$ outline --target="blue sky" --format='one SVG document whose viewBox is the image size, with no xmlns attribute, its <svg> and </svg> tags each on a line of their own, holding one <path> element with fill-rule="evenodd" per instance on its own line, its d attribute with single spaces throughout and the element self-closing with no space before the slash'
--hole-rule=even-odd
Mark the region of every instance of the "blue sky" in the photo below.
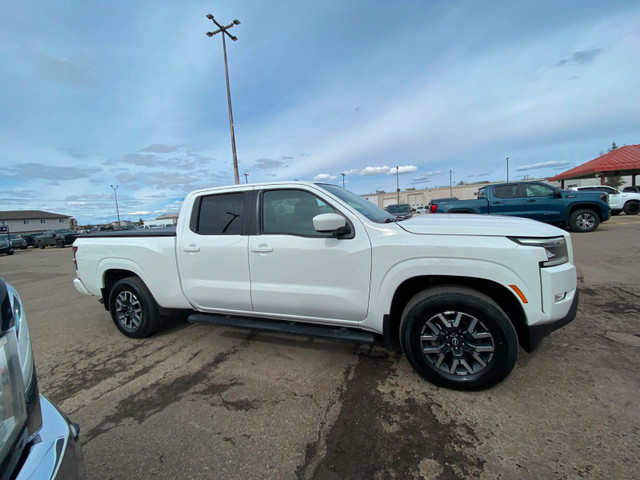
<svg viewBox="0 0 640 480">
<path fill-rule="evenodd" d="M 360 194 L 396 188 L 395 166 L 400 166 L 400 188 L 448 185 L 451 169 L 454 183 L 506 179 L 506 157 L 510 157 L 510 178 L 551 176 L 594 158 L 614 140 L 619 145 L 640 143 L 640 81 L 636 70 L 640 60 L 640 2 L 622 1 L 353 1 L 247 1 L 243 2 L 71 1 L 61 2 L 4 0 L 0 24 L 0 166 L 0 210 L 40 209 L 74 216 L 83 224 L 115 220 L 112 185 L 117 185 L 122 219 L 152 218 L 178 209 L 186 193 L 198 187 L 233 184 L 233 175 L 221 39 L 204 35 L 214 26 L 204 15 L 211 12 L 221 23 L 242 22 L 231 30 L 240 40 L 227 43 L 239 168 L 253 182 L 297 179 L 341 183 L 344 172 L 348 188 Z"/>
</svg>

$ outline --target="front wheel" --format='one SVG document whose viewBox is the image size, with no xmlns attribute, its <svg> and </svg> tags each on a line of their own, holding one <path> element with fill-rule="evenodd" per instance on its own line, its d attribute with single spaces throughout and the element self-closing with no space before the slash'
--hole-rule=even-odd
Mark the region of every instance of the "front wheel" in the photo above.
<svg viewBox="0 0 640 480">
<path fill-rule="evenodd" d="M 639 213 L 640 209 L 640 202 L 632 201 L 630 201 L 626 203 L 625 202 L 624 209 L 625 214 L 630 215 L 635 215 Z"/>
<path fill-rule="evenodd" d="M 518 339 L 514 327 L 502 309 L 490 297 L 470 288 L 451 285 L 427 289 L 413 297 L 403 311 L 400 329 L 400 339 L 403 350 L 414 369 L 427 380 L 439 386 L 461 390 L 480 390 L 492 387 L 505 379 L 514 367 L 518 351 Z"/>
<path fill-rule="evenodd" d="M 595 231 L 600 222 L 600 218 L 593 210 L 587 209 L 579 209 L 571 213 L 569 217 L 569 226 L 572 231 L 580 233 L 585 233 Z"/>
<path fill-rule="evenodd" d="M 157 303 L 142 280 L 137 277 L 128 277 L 119 281 L 113 286 L 109 298 L 109 308 L 112 319 L 119 331 L 130 338 L 144 338 L 150 336 L 160 328 L 160 318 Z"/>
</svg>

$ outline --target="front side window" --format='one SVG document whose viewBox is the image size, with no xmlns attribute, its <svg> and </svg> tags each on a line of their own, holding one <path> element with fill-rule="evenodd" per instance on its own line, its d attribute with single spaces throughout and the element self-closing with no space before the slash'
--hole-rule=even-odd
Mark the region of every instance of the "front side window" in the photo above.
<svg viewBox="0 0 640 480">
<path fill-rule="evenodd" d="M 199 210 L 197 218 L 196 225 L 192 225 L 192 230 L 201 235 L 239 235 L 243 233 L 244 213 L 244 193 L 228 193 L 206 196 L 201 198 Z"/>
<path fill-rule="evenodd" d="M 313 217 L 325 213 L 335 213 L 335 209 L 319 198 L 308 192 L 301 190 L 269 190 L 264 192 L 262 200 L 262 232 L 266 234 L 285 234 L 305 236 L 318 236 L 322 237 L 331 236 L 316 231 L 313 224 Z"/>
<path fill-rule="evenodd" d="M 544 185 L 534 184 L 526 184 L 525 187 L 526 197 L 535 197 L 552 196 L 554 193 L 554 189 L 550 187 Z"/>
</svg>

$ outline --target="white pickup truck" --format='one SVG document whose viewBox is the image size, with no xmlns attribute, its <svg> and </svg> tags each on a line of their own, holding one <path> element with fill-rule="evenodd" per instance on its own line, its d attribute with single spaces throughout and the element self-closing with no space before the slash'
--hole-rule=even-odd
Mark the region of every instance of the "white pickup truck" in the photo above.
<svg viewBox="0 0 640 480">
<path fill-rule="evenodd" d="M 438 385 L 458 389 L 481 389 L 493 386 L 508 376 L 516 361 L 519 345 L 529 352 L 537 347 L 544 336 L 575 318 L 578 298 L 570 235 L 561 229 L 529 219 L 458 214 L 421 216 L 401 221 L 364 199 L 335 185 L 298 182 L 210 188 L 190 193 L 184 201 L 176 228 L 104 233 L 80 236 L 73 245 L 77 274 L 74 284 L 79 293 L 98 296 L 110 313 L 117 328 L 128 337 L 139 338 L 152 335 L 173 312 L 188 310 L 192 322 L 315 336 L 389 347 L 398 340 L 411 365 L 421 376 Z"/>
</svg>

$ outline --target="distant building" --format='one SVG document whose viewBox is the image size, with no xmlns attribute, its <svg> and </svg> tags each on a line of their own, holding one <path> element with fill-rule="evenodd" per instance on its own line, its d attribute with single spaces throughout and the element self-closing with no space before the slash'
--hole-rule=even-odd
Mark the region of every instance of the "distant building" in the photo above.
<svg viewBox="0 0 640 480">
<path fill-rule="evenodd" d="M 37 210 L 25 210 L 21 211 L 0 211 L 0 226 L 8 226 L 11 233 L 31 233 L 40 232 L 57 229 L 73 228 L 77 227 L 75 219 L 70 216 L 54 213 Z"/>
<path fill-rule="evenodd" d="M 143 220 L 144 227 L 149 228 L 163 227 L 176 225 L 179 214 L 177 213 L 170 213 L 162 215 L 158 217 L 154 220 Z"/>
</svg>

